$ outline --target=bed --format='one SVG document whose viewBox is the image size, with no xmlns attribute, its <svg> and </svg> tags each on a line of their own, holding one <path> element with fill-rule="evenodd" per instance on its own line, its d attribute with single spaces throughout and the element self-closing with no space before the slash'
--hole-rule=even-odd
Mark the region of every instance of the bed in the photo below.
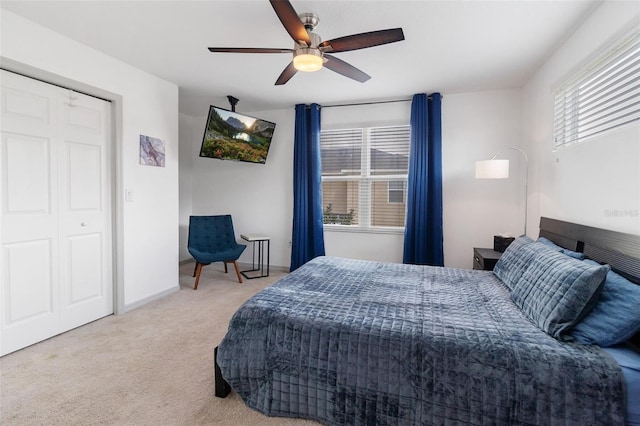
<svg viewBox="0 0 640 426">
<path fill-rule="evenodd" d="M 545 243 L 520 237 L 504 253 L 493 272 L 396 264 L 323 257 L 313 260 L 247 301 L 233 316 L 227 334 L 215 352 L 216 396 L 224 396 L 233 388 L 250 407 L 270 416 L 309 418 L 325 424 L 371 425 L 422 424 L 634 424 L 639 396 L 631 393 L 638 388 L 640 364 L 635 348 L 640 320 L 637 316 L 615 330 L 625 329 L 625 340 L 605 349 L 589 343 L 589 333 L 580 336 L 578 325 L 586 324 L 605 304 L 605 291 L 613 274 L 631 284 L 635 292 L 640 282 L 640 237 L 543 218 L 539 232 Z M 634 292 L 617 310 L 636 311 Z M 604 340 L 613 334 L 604 330 Z"/>
</svg>

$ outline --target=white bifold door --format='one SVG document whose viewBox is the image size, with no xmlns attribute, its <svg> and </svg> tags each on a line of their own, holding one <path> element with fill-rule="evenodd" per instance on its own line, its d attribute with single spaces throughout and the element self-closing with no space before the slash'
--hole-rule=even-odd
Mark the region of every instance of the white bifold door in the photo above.
<svg viewBox="0 0 640 426">
<path fill-rule="evenodd" d="M 111 106 L 109 102 L 9 72 L 0 69 L 0 136 L 0 214 L 0 323 L 0 355 L 6 354 L 113 313 L 112 217 L 111 204 L 112 173 Z"/>
</svg>

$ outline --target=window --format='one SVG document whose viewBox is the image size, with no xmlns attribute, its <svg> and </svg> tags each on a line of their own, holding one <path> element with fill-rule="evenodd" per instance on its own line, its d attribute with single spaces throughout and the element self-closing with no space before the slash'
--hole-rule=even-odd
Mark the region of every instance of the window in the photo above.
<svg viewBox="0 0 640 426">
<path fill-rule="evenodd" d="M 323 220 L 326 225 L 338 225 L 361 229 L 384 228 L 404 228 L 405 217 L 406 189 L 410 140 L 410 125 L 330 130 L 322 130 L 321 136 L 322 180 L 323 202 Z"/>
<path fill-rule="evenodd" d="M 636 27 L 613 43 L 605 53 L 597 56 L 556 90 L 554 94 L 554 149 L 581 142 L 589 138 L 629 124 L 636 123 L 640 120 L 640 30 Z"/>
<path fill-rule="evenodd" d="M 404 203 L 404 197 L 406 182 L 404 181 L 388 181 L 388 203 Z"/>
</svg>

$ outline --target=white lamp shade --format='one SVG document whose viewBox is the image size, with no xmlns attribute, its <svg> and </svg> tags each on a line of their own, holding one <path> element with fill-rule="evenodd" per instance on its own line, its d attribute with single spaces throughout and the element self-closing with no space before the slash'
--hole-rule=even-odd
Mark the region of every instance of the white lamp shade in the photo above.
<svg viewBox="0 0 640 426">
<path fill-rule="evenodd" d="M 509 177 L 509 160 L 499 159 L 500 160 L 493 159 L 495 160 L 485 160 L 476 162 L 476 168 L 475 177 L 478 179 L 504 179 Z"/>
</svg>

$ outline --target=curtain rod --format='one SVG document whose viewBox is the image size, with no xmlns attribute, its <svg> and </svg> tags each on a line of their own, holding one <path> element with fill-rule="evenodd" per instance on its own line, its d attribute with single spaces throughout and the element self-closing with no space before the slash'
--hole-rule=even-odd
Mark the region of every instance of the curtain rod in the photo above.
<svg viewBox="0 0 640 426">
<path fill-rule="evenodd" d="M 387 100 L 381 101 L 361 102 L 341 104 L 321 105 L 321 108 L 344 107 L 353 106 L 367 105 L 382 104 L 390 103 L 407 102 L 412 101 L 412 98 L 404 98 L 406 99 Z M 432 95 L 428 95 L 428 99 L 432 99 Z M 440 99 L 444 98 L 441 94 Z"/>
</svg>

